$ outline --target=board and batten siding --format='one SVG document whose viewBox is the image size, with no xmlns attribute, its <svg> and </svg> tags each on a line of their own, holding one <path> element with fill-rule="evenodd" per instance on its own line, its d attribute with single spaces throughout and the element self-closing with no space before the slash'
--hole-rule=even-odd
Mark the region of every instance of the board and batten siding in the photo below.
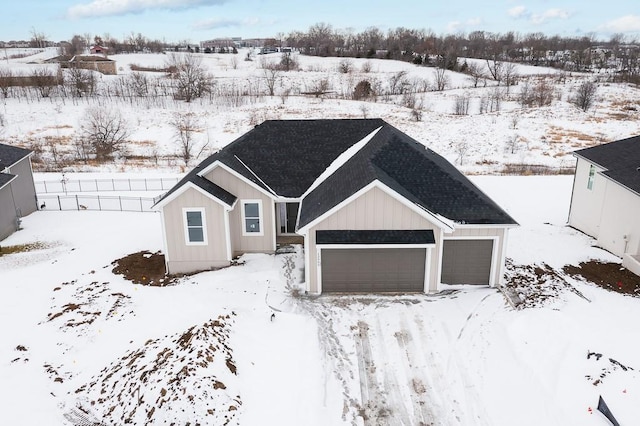
<svg viewBox="0 0 640 426">
<path fill-rule="evenodd" d="M 602 207 L 604 200 L 606 189 L 610 181 L 597 173 L 603 170 L 596 166 L 596 172 L 594 178 L 592 189 L 588 189 L 588 179 L 591 163 L 578 157 L 573 185 L 571 206 L 569 220 L 569 225 L 597 238 L 600 231 L 600 226 L 602 219 Z"/>
<path fill-rule="evenodd" d="M 275 205 L 273 199 L 251 185 L 240 179 L 221 167 L 216 167 L 208 173 L 205 177 L 238 198 L 234 208 L 230 213 L 229 224 L 230 222 L 231 245 L 234 257 L 244 253 L 271 253 L 275 251 Z M 262 235 L 243 235 L 242 204 L 242 200 L 261 200 L 262 204 Z"/>
<path fill-rule="evenodd" d="M 168 257 L 167 266 L 168 272 L 172 274 L 191 272 L 226 266 L 230 265 L 225 234 L 225 217 L 227 213 L 222 205 L 193 188 L 189 188 L 162 208 L 167 252 Z M 183 208 L 204 208 L 207 240 L 207 245 L 186 245 L 184 215 Z"/>
<path fill-rule="evenodd" d="M 316 230 L 376 230 L 380 229 L 393 230 L 433 229 L 437 248 L 431 250 L 430 268 L 428 281 L 429 285 L 428 291 L 436 291 L 437 289 L 439 253 L 437 249 L 441 241 L 441 230 L 431 222 L 409 208 L 396 199 L 377 187 L 372 188 L 331 215 L 309 229 L 305 241 L 305 249 L 309 251 L 309 263 L 306 269 L 306 279 L 308 283 L 308 292 L 313 293 L 319 293 L 318 272 L 318 250 L 315 240 Z"/>
</svg>

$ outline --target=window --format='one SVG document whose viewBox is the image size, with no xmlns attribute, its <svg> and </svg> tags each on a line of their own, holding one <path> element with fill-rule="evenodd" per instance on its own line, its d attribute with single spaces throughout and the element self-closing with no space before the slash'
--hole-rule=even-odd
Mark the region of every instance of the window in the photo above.
<svg viewBox="0 0 640 426">
<path fill-rule="evenodd" d="M 262 204 L 261 200 L 243 200 L 242 203 L 243 235 L 248 235 L 259 236 L 263 235 L 262 222 Z"/>
<path fill-rule="evenodd" d="M 588 178 L 587 187 L 590 190 L 592 190 L 595 176 L 595 170 L 596 172 L 595 166 L 591 165 L 590 166 Z"/>
<path fill-rule="evenodd" d="M 207 238 L 205 214 L 204 208 L 185 208 L 183 211 L 183 215 L 185 231 L 185 243 L 188 245 L 207 245 Z"/>
</svg>

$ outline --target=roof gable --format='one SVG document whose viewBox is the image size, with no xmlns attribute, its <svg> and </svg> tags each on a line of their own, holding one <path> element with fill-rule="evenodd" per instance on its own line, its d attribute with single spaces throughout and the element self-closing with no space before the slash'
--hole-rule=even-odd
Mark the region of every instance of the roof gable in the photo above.
<svg viewBox="0 0 640 426">
<path fill-rule="evenodd" d="M 580 150 L 573 152 L 577 156 L 583 158 L 599 166 L 606 170 L 602 174 L 635 192 L 640 194 L 640 136 L 633 137 L 612 142 Z"/>
<path fill-rule="evenodd" d="M 32 151 L 25 149 L 13 146 L 0 143 L 0 172 L 6 168 L 8 168 L 12 166 L 21 160 L 31 155 Z"/>
<path fill-rule="evenodd" d="M 233 195 L 216 184 L 202 177 L 196 175 L 194 176 L 187 175 L 155 203 L 153 207 L 162 207 L 177 197 L 185 191 L 190 188 L 196 189 L 203 194 L 211 198 L 215 201 L 229 208 L 233 206 L 237 198 Z"/>
</svg>

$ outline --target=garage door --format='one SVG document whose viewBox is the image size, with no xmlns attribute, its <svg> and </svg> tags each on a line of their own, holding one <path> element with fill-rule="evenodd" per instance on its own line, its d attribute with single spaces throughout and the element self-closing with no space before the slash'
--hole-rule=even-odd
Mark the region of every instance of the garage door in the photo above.
<svg viewBox="0 0 640 426">
<path fill-rule="evenodd" d="M 491 263 L 492 259 L 493 240 L 444 240 L 443 245 L 442 276 L 441 281 L 447 284 L 471 284 L 488 285 L 490 280 Z"/>
<path fill-rule="evenodd" d="M 426 248 L 380 248 L 378 249 L 321 249 L 322 275 L 322 292 L 371 292 L 375 293 L 386 292 L 424 292 L 425 264 L 425 258 Z"/>
</svg>

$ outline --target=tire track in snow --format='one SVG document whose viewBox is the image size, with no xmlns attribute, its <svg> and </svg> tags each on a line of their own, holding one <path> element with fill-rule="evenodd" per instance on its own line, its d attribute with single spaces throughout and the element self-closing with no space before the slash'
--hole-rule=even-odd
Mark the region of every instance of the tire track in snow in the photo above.
<svg viewBox="0 0 640 426">
<path fill-rule="evenodd" d="M 424 353 L 424 348 L 418 348 L 416 344 L 415 337 L 411 331 L 407 322 L 406 315 L 403 313 L 401 317 L 401 330 L 393 334 L 398 344 L 404 355 L 403 360 L 403 365 L 406 371 L 407 385 L 413 409 L 413 420 L 412 424 L 423 426 L 428 426 L 435 425 L 435 417 L 433 412 L 434 406 L 434 400 L 437 395 L 437 392 L 425 373 L 430 368 L 437 367 L 433 364 L 429 365 L 423 365 L 415 359 L 416 354 Z"/>
<path fill-rule="evenodd" d="M 386 424 L 409 425 L 415 425 L 412 421 L 409 408 L 405 403 L 405 396 L 409 393 L 401 385 L 399 379 L 400 375 L 399 366 L 395 365 L 392 360 L 397 358 L 390 357 L 389 351 L 395 349 L 396 352 L 400 352 L 397 346 L 389 344 L 385 337 L 393 335 L 383 328 L 380 322 L 380 317 L 376 315 L 376 327 L 371 334 L 378 344 L 378 350 L 376 354 L 376 359 L 382 360 L 383 364 L 382 377 L 390 411 L 389 418 L 394 420 Z"/>
<path fill-rule="evenodd" d="M 360 380 L 363 399 L 362 403 L 364 414 L 363 412 L 364 426 L 400 425 L 399 421 L 396 417 L 395 411 L 389 407 L 387 400 L 387 396 L 396 392 L 385 391 L 380 385 L 377 375 L 377 367 L 373 358 L 370 338 L 369 333 L 369 325 L 365 322 L 361 320 L 358 322 L 355 335 L 358 360 L 361 375 Z"/>
</svg>

